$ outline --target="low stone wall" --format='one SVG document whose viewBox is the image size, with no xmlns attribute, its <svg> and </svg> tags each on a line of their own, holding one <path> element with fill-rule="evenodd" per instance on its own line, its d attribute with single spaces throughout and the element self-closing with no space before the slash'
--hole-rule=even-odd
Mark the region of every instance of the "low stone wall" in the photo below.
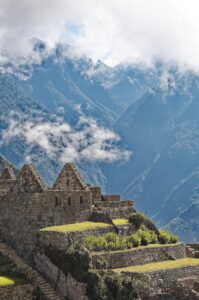
<svg viewBox="0 0 199 300">
<path fill-rule="evenodd" d="M 98 258 L 102 258 L 106 260 L 108 263 L 108 267 L 112 269 L 113 268 L 117 268 L 126 267 L 132 265 L 140 265 L 152 262 L 156 262 L 161 261 L 172 259 L 177 259 L 186 257 L 186 253 L 185 246 L 184 244 L 178 244 L 174 245 L 168 245 L 157 247 L 150 247 L 134 248 L 130 250 L 116 251 L 109 252 L 103 253 L 96 253 L 92 255 L 93 259 L 93 263 L 96 264 Z"/>
<path fill-rule="evenodd" d="M 199 251 L 199 243 L 191 243 L 187 245 L 190 246 L 197 251 Z"/>
<path fill-rule="evenodd" d="M 151 284 L 151 286 L 156 287 L 161 287 L 165 289 L 170 288 L 168 287 L 173 286 L 173 282 L 174 282 L 178 279 L 183 278 L 197 276 L 198 278 L 199 274 L 199 266 L 187 266 L 189 267 L 184 267 L 176 269 L 164 270 L 157 271 L 148 273 L 149 277 L 149 280 Z"/>
<path fill-rule="evenodd" d="M 0 299 L 5 300 L 18 300 L 16 299 L 23 300 L 29 300 L 33 299 L 34 289 L 30 284 L 24 284 L 22 285 L 16 285 L 12 286 L 0 287 Z"/>
<path fill-rule="evenodd" d="M 133 205 L 133 201 L 123 200 L 125 201 L 103 201 L 96 203 L 95 204 L 95 205 L 99 211 L 100 210 L 101 212 L 108 213 L 108 214 L 112 219 L 121 218 L 128 218 L 131 213 L 136 211 L 134 209 L 132 206 Z"/>
<path fill-rule="evenodd" d="M 42 231 L 38 232 L 37 237 L 37 244 L 40 248 L 42 247 L 51 246 L 56 249 L 61 250 L 66 250 L 72 245 L 77 242 L 81 242 L 82 239 L 89 235 L 100 235 L 105 234 L 109 232 L 115 232 L 115 228 L 113 226 L 109 226 L 106 228 L 97 228 L 97 229 L 75 232 L 60 232 L 46 231 Z"/>
<path fill-rule="evenodd" d="M 146 300 L 151 299 L 155 300 L 164 299 L 171 299 L 176 300 L 174 299 L 185 300 L 191 299 L 195 300 L 198 299 L 198 293 L 193 291 L 189 288 L 190 284 L 186 287 L 182 282 L 185 278 L 186 281 L 189 280 L 191 281 L 193 286 L 197 283 L 199 275 L 199 266 L 189 266 L 180 268 L 173 269 L 161 270 L 150 272 L 144 273 L 124 272 L 121 274 L 132 278 L 132 280 L 140 280 L 144 286 L 143 293 L 141 298 Z"/>
</svg>

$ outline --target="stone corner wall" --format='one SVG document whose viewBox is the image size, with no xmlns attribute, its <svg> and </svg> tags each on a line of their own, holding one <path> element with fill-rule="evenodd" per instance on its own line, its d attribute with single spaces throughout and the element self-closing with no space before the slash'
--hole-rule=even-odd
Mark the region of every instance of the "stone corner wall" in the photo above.
<svg viewBox="0 0 199 300">
<path fill-rule="evenodd" d="M 89 300 L 87 296 L 86 295 L 86 284 L 79 282 L 77 282 L 69 273 L 67 276 L 61 271 L 60 267 L 57 266 L 53 264 L 49 258 L 47 257 L 42 249 L 37 248 L 34 255 L 34 261 L 36 269 L 44 276 L 54 289 L 55 289 L 62 299 L 81 300 Z"/>
</svg>

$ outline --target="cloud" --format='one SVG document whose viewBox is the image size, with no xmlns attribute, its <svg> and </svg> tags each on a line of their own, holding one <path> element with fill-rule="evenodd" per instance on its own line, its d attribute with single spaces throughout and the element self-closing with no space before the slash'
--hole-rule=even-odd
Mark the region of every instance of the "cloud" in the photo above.
<svg viewBox="0 0 199 300">
<path fill-rule="evenodd" d="M 94 119 L 86 117 L 81 114 L 76 126 L 72 128 L 70 125 L 61 119 L 55 121 L 50 123 L 45 121 L 40 118 L 29 118 L 16 114 L 11 113 L 10 118 L 8 118 L 7 127 L 2 133 L 1 146 L 7 144 L 16 138 L 18 142 L 24 142 L 26 146 L 26 161 L 31 161 L 35 152 L 32 150 L 36 147 L 43 151 L 49 158 L 58 160 L 62 164 L 66 162 L 76 162 L 80 160 L 93 161 L 97 162 L 102 161 L 112 162 L 118 160 L 128 160 L 132 152 L 124 149 L 120 149 L 118 145 L 119 137 L 112 131 L 98 125 Z"/>
<path fill-rule="evenodd" d="M 198 16 L 199 4 L 198 0 L 169 0 L 165 1 L 155 0 L 103 0 L 99 1 L 95 0 L 56 0 L 33 0 L 35 1 L 23 0 L 18 1 L 12 0 L 0 0 L 0 62 L 3 63 L 10 61 L 17 63 L 26 62 L 40 62 L 41 59 L 40 54 L 33 51 L 33 47 L 32 38 L 36 37 L 47 42 L 46 54 L 50 52 L 59 42 L 72 45 L 72 54 L 77 56 L 86 55 L 95 61 L 100 60 L 107 64 L 112 66 L 120 63 L 131 64 L 143 64 L 151 67 L 156 61 L 162 61 L 165 63 L 176 64 L 180 67 L 198 71 L 199 67 L 199 20 Z"/>
</svg>

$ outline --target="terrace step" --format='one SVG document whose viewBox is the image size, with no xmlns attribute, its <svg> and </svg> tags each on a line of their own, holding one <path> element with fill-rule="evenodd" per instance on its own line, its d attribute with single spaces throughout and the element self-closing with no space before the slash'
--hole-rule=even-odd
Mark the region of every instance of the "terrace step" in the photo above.
<svg viewBox="0 0 199 300">
<path fill-rule="evenodd" d="M 178 243 L 179 244 L 163 245 L 151 245 L 135 248 L 123 250 L 108 251 L 94 252 L 92 253 L 92 257 L 94 265 L 98 268 L 103 268 L 98 263 L 99 257 L 106 260 L 110 269 L 126 267 L 130 265 L 145 265 L 143 264 L 169 260 L 175 260 L 187 257 L 186 252 L 185 245 Z"/>
<path fill-rule="evenodd" d="M 27 264 L 21 259 L 13 248 L 9 246 L 5 243 L 1 241 L 0 242 L 0 252 L 11 259 L 16 265 L 20 271 L 24 272 L 28 279 L 38 287 L 47 300 L 61 300 L 61 299 L 57 294 L 50 284 L 46 281 L 42 275 L 41 275 L 35 270 Z"/>
<path fill-rule="evenodd" d="M 195 258 L 185 257 L 187 258 L 184 258 L 173 260 L 160 261 L 151 263 L 147 263 L 142 265 L 130 265 L 126 267 L 112 269 L 116 272 L 120 272 L 128 274 L 133 273 L 150 273 L 166 271 L 167 272 L 172 272 L 172 270 L 181 270 L 181 269 L 185 270 L 191 268 L 196 270 L 197 275 L 198 275 L 199 267 L 199 259 Z M 187 273 L 182 271 L 183 275 Z"/>
</svg>

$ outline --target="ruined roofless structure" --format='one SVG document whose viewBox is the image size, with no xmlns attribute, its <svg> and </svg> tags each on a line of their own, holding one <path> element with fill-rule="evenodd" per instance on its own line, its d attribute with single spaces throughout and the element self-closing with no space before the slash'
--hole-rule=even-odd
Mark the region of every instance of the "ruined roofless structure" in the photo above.
<svg viewBox="0 0 199 300">
<path fill-rule="evenodd" d="M 41 177 L 36 169 L 33 165 L 24 165 L 16 177 L 11 169 L 7 168 L 4 170 L 0 178 L 0 238 L 4 239 L 9 244 L 15 248 L 21 256 L 29 257 L 34 248 L 36 240 L 36 235 L 39 229 L 49 226 L 80 222 L 89 220 L 104 221 L 108 218 L 116 218 L 127 217 L 133 210 L 133 201 L 121 201 L 119 195 L 102 195 L 100 187 L 87 185 L 82 178 L 72 163 L 67 163 L 61 171 L 52 188 L 45 186 Z"/>
</svg>

